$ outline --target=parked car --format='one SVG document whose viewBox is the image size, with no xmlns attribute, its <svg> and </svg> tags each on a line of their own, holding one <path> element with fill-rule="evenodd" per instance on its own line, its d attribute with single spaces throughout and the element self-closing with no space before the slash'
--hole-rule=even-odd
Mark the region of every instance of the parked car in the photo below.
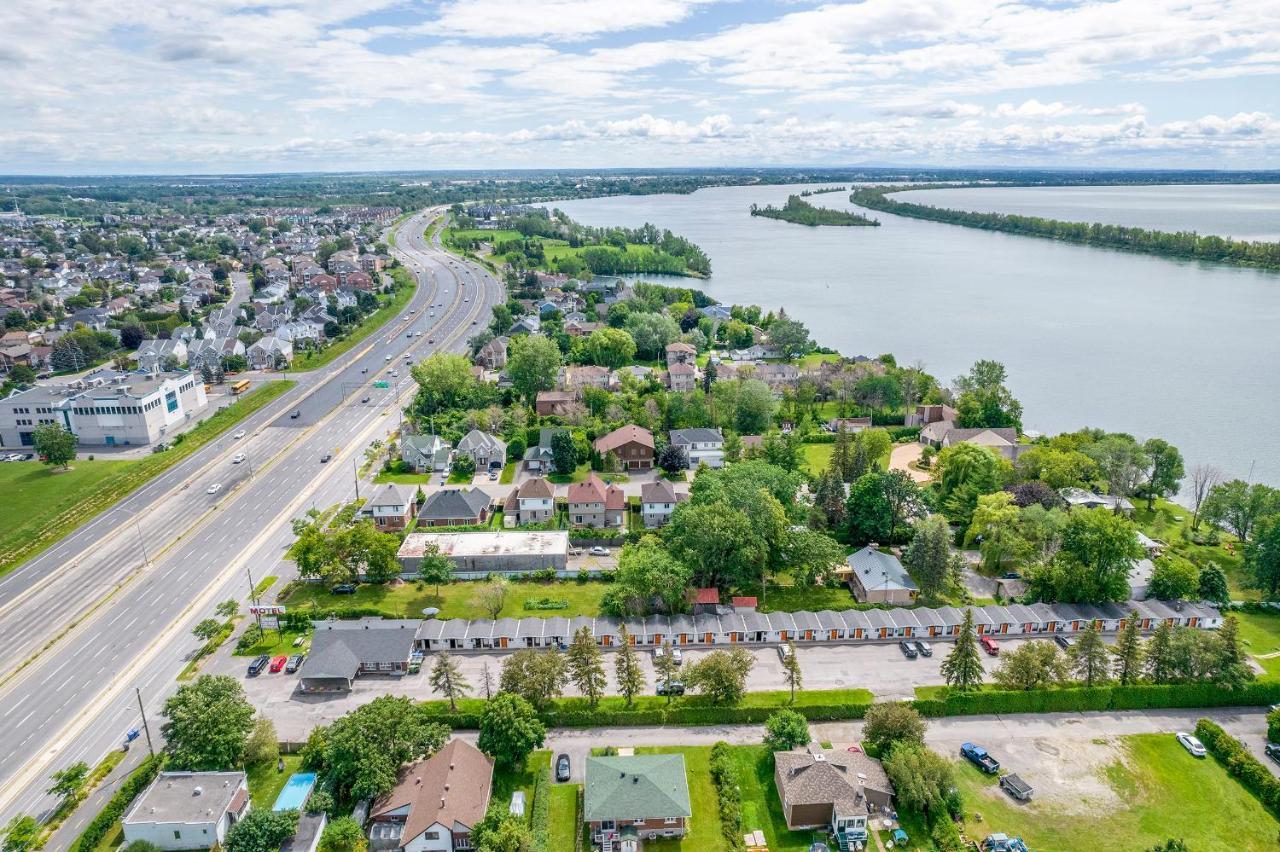
<svg viewBox="0 0 1280 852">
<path fill-rule="evenodd" d="M 960 748 L 961 755 L 987 774 L 996 774 L 1000 766 L 999 762 L 993 757 L 981 746 L 967 741 Z"/>
<path fill-rule="evenodd" d="M 676 666 L 682 665 L 682 651 L 678 648 L 671 648 L 670 652 Z"/>
<path fill-rule="evenodd" d="M 657 685 L 656 692 L 657 696 L 681 696 L 685 694 L 685 684 L 681 681 L 673 680 L 668 683 L 662 682 Z"/>
<path fill-rule="evenodd" d="M 331 593 L 336 595 L 355 594 L 356 590 L 356 586 L 353 584 L 345 583 L 343 584 L 338 584 L 331 588 Z"/>
<path fill-rule="evenodd" d="M 919 656 L 916 648 L 914 642 L 904 640 L 899 642 L 900 649 L 906 658 L 914 660 Z"/>
<path fill-rule="evenodd" d="M 1264 751 L 1267 756 L 1280 763 L 1280 743 L 1269 743 L 1264 747 Z"/>
<path fill-rule="evenodd" d="M 984 651 L 991 656 L 999 656 L 999 646 L 995 639 L 988 635 L 984 635 L 979 638 L 979 642 Z"/>
<path fill-rule="evenodd" d="M 662 659 L 666 653 L 666 649 L 662 646 L 656 646 L 653 650 L 652 655 L 655 662 Z"/>
<path fill-rule="evenodd" d="M 1016 571 L 1008 571 L 1001 574 L 1001 579 L 1010 580 L 1017 580 L 1021 579 L 1021 574 Z"/>
<path fill-rule="evenodd" d="M 1199 758 L 1203 758 L 1207 755 L 1207 751 L 1202 743 L 1192 734 L 1185 732 L 1177 732 L 1175 736 L 1177 741 L 1192 755 Z"/>
<path fill-rule="evenodd" d="M 220 483 L 213 483 L 207 490 L 207 494 L 213 495 L 219 492 L 222 487 Z"/>
<path fill-rule="evenodd" d="M 571 764 L 569 756 L 563 753 L 556 758 L 556 780 L 559 782 L 566 782 L 570 779 L 571 771 Z"/>
<path fill-rule="evenodd" d="M 596 556 L 607 556 L 609 552 L 608 548 L 601 546 L 592 546 L 589 551 L 590 554 Z"/>
<path fill-rule="evenodd" d="M 494 481 L 498 480 L 500 475 L 498 471 L 493 470 L 489 472 L 488 477 L 490 481 Z"/>
<path fill-rule="evenodd" d="M 289 657 L 285 667 L 285 672 L 290 674 L 295 673 L 300 669 L 305 658 L 304 655 L 296 654 Z"/>
<path fill-rule="evenodd" d="M 785 664 L 790 656 L 790 647 L 787 645 L 778 645 L 777 649 L 780 660 Z"/>
<path fill-rule="evenodd" d="M 234 433 L 232 437 L 237 440 L 245 437 L 247 433 L 242 429 Z"/>
<path fill-rule="evenodd" d="M 284 655 L 278 655 L 271 660 L 270 667 L 270 673 L 277 673 L 283 670 L 287 662 L 287 657 Z"/>
<path fill-rule="evenodd" d="M 926 641 L 918 640 L 915 643 L 916 649 L 921 656 L 926 657 L 931 657 L 933 653 L 932 645 Z"/>
<path fill-rule="evenodd" d="M 331 460 L 333 454 L 329 453 L 325 453 L 320 459 L 320 463 L 326 463 Z"/>
<path fill-rule="evenodd" d="M 239 464 L 245 461 L 246 457 L 244 453 L 237 453 L 232 459 L 232 464 Z"/>
<path fill-rule="evenodd" d="M 1055 643 L 1063 650 L 1069 650 L 1073 644 L 1071 639 L 1063 635 L 1055 634 L 1054 639 Z"/>
<path fill-rule="evenodd" d="M 265 655 L 261 655 L 254 658 L 250 663 L 247 670 L 248 677 L 257 677 L 268 665 L 270 661 L 269 657 Z"/>
</svg>

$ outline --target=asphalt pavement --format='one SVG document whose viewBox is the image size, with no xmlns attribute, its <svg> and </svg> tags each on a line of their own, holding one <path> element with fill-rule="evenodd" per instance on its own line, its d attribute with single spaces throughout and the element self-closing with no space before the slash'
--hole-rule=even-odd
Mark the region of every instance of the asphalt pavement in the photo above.
<svg viewBox="0 0 1280 852">
<path fill-rule="evenodd" d="M 284 573 L 280 560 L 292 537 L 288 521 L 312 506 L 328 506 L 354 497 L 355 468 L 370 441 L 384 436 L 399 424 L 398 402 L 413 393 L 403 356 L 419 357 L 439 349 L 460 350 L 505 296 L 501 285 L 483 270 L 448 256 L 422 238 L 429 216 L 419 213 L 398 228 L 396 253 L 421 284 L 404 313 L 327 369 L 294 375 L 300 386 L 241 425 L 247 436 L 237 440 L 228 435 L 188 459 L 0 583 L 0 729 L 0 823 L 16 813 L 42 814 L 55 803 L 43 791 L 48 774 L 78 760 L 95 763 L 139 722 L 136 688 L 153 721 L 197 642 L 189 628 L 227 598 L 248 599 L 248 578 Z M 402 376 L 387 390 L 371 389 L 371 382 L 383 378 L 389 363 L 400 363 Z M 429 327 L 426 305 L 442 303 Z M 247 454 L 244 464 L 230 463 L 236 451 Z"/>
</svg>

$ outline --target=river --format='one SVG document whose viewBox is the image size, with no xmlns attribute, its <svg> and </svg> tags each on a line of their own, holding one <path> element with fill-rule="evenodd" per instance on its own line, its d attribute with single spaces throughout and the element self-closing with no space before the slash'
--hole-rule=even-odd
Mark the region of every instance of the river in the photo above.
<svg viewBox="0 0 1280 852">
<path fill-rule="evenodd" d="M 1091 426 L 1169 440 L 1181 449 L 1188 465 L 1213 463 L 1230 476 L 1280 484 L 1280 274 L 1163 259 L 872 213 L 883 226 L 810 228 L 748 215 L 750 203 L 781 205 L 796 186 L 711 188 L 688 195 L 625 196 L 561 202 L 555 205 L 583 224 L 634 226 L 649 222 L 695 241 L 712 259 L 713 277 L 693 284 L 722 302 L 782 307 L 809 326 L 816 341 L 848 355 L 893 353 L 902 364 L 919 361 L 944 384 L 981 357 L 999 360 L 1008 367 L 1011 388 L 1024 405 L 1024 428 L 1049 433 Z M 1256 237 L 1280 235 L 1280 188 L 1254 185 L 1225 187 L 1124 187 L 1122 191 L 1018 189 L 941 190 L 952 205 L 998 191 L 1014 212 Z M 830 193 L 808 199 L 823 206 L 850 209 L 847 193 Z M 1169 198 L 1189 198 L 1188 190 L 1202 190 L 1213 204 L 1176 206 Z M 1055 209 L 1048 195 L 1058 191 L 1070 199 Z"/>
</svg>

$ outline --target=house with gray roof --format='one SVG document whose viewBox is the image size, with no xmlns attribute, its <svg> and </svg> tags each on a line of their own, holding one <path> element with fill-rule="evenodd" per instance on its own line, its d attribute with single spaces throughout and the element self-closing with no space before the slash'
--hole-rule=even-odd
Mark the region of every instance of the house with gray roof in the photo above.
<svg viewBox="0 0 1280 852">
<path fill-rule="evenodd" d="M 313 622 L 315 629 L 309 654 L 301 671 L 300 690 L 308 693 L 349 691 L 355 678 L 366 673 L 399 677 L 407 673 L 415 637 L 420 621 L 373 618 L 354 620 Z"/>
<path fill-rule="evenodd" d="M 442 438 L 436 435 L 423 435 L 407 434 L 402 436 L 400 444 L 400 456 L 402 461 L 418 473 L 429 472 L 441 472 L 448 468 L 452 454 L 451 446 Z"/>
<path fill-rule="evenodd" d="M 856 599 L 865 603 L 884 603 L 904 605 L 914 603 L 920 589 L 905 568 L 893 554 L 878 550 L 871 544 L 847 557 L 846 562 L 849 569 L 847 576 L 850 588 Z"/>
<path fill-rule="evenodd" d="M 492 469 L 501 469 L 505 464 L 507 452 L 507 446 L 505 442 L 496 436 L 473 428 L 457 443 L 457 453 L 468 455 L 474 460 L 477 472 Z"/>
<path fill-rule="evenodd" d="M 688 454 L 690 470 L 696 468 L 703 463 L 712 468 L 721 468 L 724 463 L 724 438 L 720 429 L 698 427 L 693 428 L 670 430 L 670 441 L 672 445 L 683 447 Z"/>
<path fill-rule="evenodd" d="M 612 844 L 625 839 L 653 840 L 660 838 L 684 837 L 692 811 L 684 759 L 682 754 L 647 754 L 643 755 L 587 757 L 584 799 L 584 819 L 594 843 Z"/>
<path fill-rule="evenodd" d="M 802 751 L 774 752 L 775 783 L 789 830 L 824 829 L 838 836 L 840 848 L 847 848 L 853 842 L 865 843 L 868 837 L 868 824 L 873 814 L 891 810 L 894 790 L 880 762 L 863 753 L 822 749 L 814 744 Z"/>
<path fill-rule="evenodd" d="M 436 527 L 478 525 L 487 523 L 490 516 L 491 500 L 488 494 L 478 488 L 464 489 L 451 488 L 438 490 L 428 497 L 418 514 L 418 527 Z"/>
</svg>

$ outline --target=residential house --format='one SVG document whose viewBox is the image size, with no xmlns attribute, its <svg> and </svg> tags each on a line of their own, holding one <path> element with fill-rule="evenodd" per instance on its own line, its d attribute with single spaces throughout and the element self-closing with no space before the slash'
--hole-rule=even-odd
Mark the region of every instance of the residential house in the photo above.
<svg viewBox="0 0 1280 852">
<path fill-rule="evenodd" d="M 506 463 L 507 444 L 496 436 L 472 428 L 457 444 L 457 453 L 468 455 L 474 460 L 477 471 L 482 471 L 502 468 Z"/>
<path fill-rule="evenodd" d="M 510 338 L 506 336 L 500 336 L 491 340 L 479 349 L 474 358 L 474 363 L 490 370 L 502 370 L 507 363 Z"/>
<path fill-rule="evenodd" d="M 1067 505 L 1068 509 L 1081 508 L 1106 508 L 1118 513 L 1130 516 L 1134 510 L 1133 504 L 1127 499 L 1122 496 L 1098 494 L 1081 488 L 1065 488 L 1058 491 Z"/>
<path fill-rule="evenodd" d="M 849 587 L 859 602 L 909 605 L 914 602 L 920 590 L 905 568 L 894 555 L 877 549 L 871 544 L 846 557 Z"/>
<path fill-rule="evenodd" d="M 139 369 L 149 372 L 164 371 L 167 364 L 170 368 L 183 365 L 187 362 L 188 348 L 185 342 L 180 339 L 154 339 L 142 341 L 135 354 Z"/>
<path fill-rule="evenodd" d="M 725 322 L 732 318 L 731 312 L 729 308 L 723 305 L 716 304 L 704 307 L 698 310 L 706 317 L 717 322 Z"/>
<path fill-rule="evenodd" d="M 842 432 L 857 433 L 873 427 L 872 419 L 869 415 L 865 417 L 834 418 L 823 424 L 823 430 L 834 433 Z"/>
<path fill-rule="evenodd" d="M 360 509 L 360 517 L 372 520 L 379 531 L 388 532 L 402 530 L 409 526 L 416 514 L 417 507 L 414 498 L 414 490 L 391 482 L 379 487 Z"/>
<path fill-rule="evenodd" d="M 449 488 L 436 491 L 429 496 L 419 511 L 417 527 L 465 526 L 486 524 L 489 520 L 491 501 L 489 495 L 478 488 L 465 489 Z"/>
<path fill-rule="evenodd" d="M 815 744 L 802 751 L 774 752 L 774 780 L 788 828 L 793 831 L 818 829 L 831 832 L 837 836 L 840 848 L 848 848 L 853 842 L 867 843 L 872 814 L 891 811 L 894 790 L 880 762 L 861 752 L 823 749 Z"/>
<path fill-rule="evenodd" d="M 492 791 L 493 760 L 464 740 L 453 739 L 431 757 L 413 762 L 399 771 L 397 783 L 391 791 L 375 800 L 370 809 L 369 848 L 372 852 L 399 850 L 406 852 L 449 852 L 472 849 L 471 832 L 487 811 Z"/>
<path fill-rule="evenodd" d="M 524 525 L 549 522 L 554 515 L 554 494 L 550 483 L 542 477 L 532 477 L 513 489 L 504 503 L 504 524 Z M 515 521 L 505 520 L 512 517 Z"/>
<path fill-rule="evenodd" d="M 188 347 L 188 366 L 193 371 L 198 371 L 207 365 L 212 369 L 222 365 L 223 359 L 235 356 L 243 356 L 247 353 L 244 344 L 238 339 L 233 337 L 219 338 L 206 338 L 193 340 Z"/>
<path fill-rule="evenodd" d="M 682 342 L 674 342 L 666 346 L 665 351 L 666 362 L 669 369 L 674 364 L 685 364 L 694 365 L 696 362 L 697 351 L 692 345 Z"/>
<path fill-rule="evenodd" d="M 994 451 L 1010 461 L 1016 461 L 1021 454 L 1029 449 L 1031 445 L 1019 443 L 1016 428 L 976 428 L 966 429 L 952 428 L 946 432 L 939 445 L 943 448 L 962 443 L 968 443 L 982 446 Z"/>
<path fill-rule="evenodd" d="M 567 414 L 577 398 L 576 393 L 565 391 L 541 391 L 536 395 L 535 410 L 539 416 L 563 416 Z"/>
<path fill-rule="evenodd" d="M 540 428 L 538 444 L 527 449 L 524 455 L 523 460 L 527 469 L 536 472 L 551 472 L 553 459 L 552 440 L 557 433 L 569 431 L 563 428 L 549 427 Z"/>
<path fill-rule="evenodd" d="M 610 382 L 610 372 L 608 368 L 596 365 L 568 366 L 564 371 L 564 376 L 562 386 L 567 391 L 579 392 L 583 387 L 595 387 L 601 389 L 607 389 Z"/>
<path fill-rule="evenodd" d="M 950 406 L 943 404 L 932 404 L 928 405 L 918 404 L 913 412 L 907 414 L 905 420 L 905 426 L 922 426 L 943 421 L 954 423 L 958 416 L 956 410 Z"/>
<path fill-rule="evenodd" d="M 512 336 L 520 334 L 536 334 L 540 333 L 541 323 L 540 317 L 536 314 L 526 314 L 515 320 L 510 329 L 508 334 Z"/>
<path fill-rule="evenodd" d="M 584 482 L 571 484 L 567 496 L 569 521 L 575 527 L 618 529 L 623 527 L 625 522 L 626 498 L 622 489 L 613 483 L 605 484 L 593 471 Z"/>
<path fill-rule="evenodd" d="M 695 365 L 691 363 L 676 362 L 668 367 L 666 374 L 668 389 L 674 392 L 686 392 L 698 390 L 699 373 Z"/>
<path fill-rule="evenodd" d="M 349 691 L 355 678 L 363 674 L 377 674 L 398 677 L 407 674 L 419 621 L 373 618 L 354 620 L 328 620 L 315 623 L 310 650 L 300 678 L 300 690 L 305 693 Z"/>
<path fill-rule="evenodd" d="M 655 443 L 652 433 L 648 430 L 630 423 L 596 439 L 594 445 L 596 452 L 603 457 L 613 456 L 623 470 L 647 470 L 653 467 Z"/>
<path fill-rule="evenodd" d="M 161 772 L 129 809 L 122 820 L 124 843 L 145 842 L 164 850 L 206 849 L 224 844 L 227 833 L 234 824 L 248 814 L 251 807 L 245 773 L 237 771 L 224 772 Z"/>
<path fill-rule="evenodd" d="M 448 442 L 436 435 L 405 434 L 400 438 L 400 459 L 417 473 L 430 472 L 441 472 L 448 469 L 453 452 Z"/>
<path fill-rule="evenodd" d="M 285 368 L 293 361 L 293 345 L 291 341 L 280 338 L 274 335 L 267 335 L 254 342 L 246 349 L 246 357 L 252 369 L 267 370 Z"/>
<path fill-rule="evenodd" d="M 690 468 L 696 468 L 703 463 L 712 468 L 721 468 L 724 463 L 724 437 L 719 429 L 700 427 L 673 430 L 669 433 L 671 445 L 685 448 L 688 455 Z"/>
<path fill-rule="evenodd" d="M 643 483 L 641 487 L 641 518 L 646 528 L 662 527 L 668 523 L 677 505 L 687 499 L 687 495 L 677 494 L 673 484 L 664 478 L 655 481 Z"/>
<path fill-rule="evenodd" d="M 683 754 L 676 754 L 586 757 L 584 816 L 593 843 L 613 845 L 628 839 L 648 840 L 685 836 L 692 813 L 690 796 Z"/>
</svg>

